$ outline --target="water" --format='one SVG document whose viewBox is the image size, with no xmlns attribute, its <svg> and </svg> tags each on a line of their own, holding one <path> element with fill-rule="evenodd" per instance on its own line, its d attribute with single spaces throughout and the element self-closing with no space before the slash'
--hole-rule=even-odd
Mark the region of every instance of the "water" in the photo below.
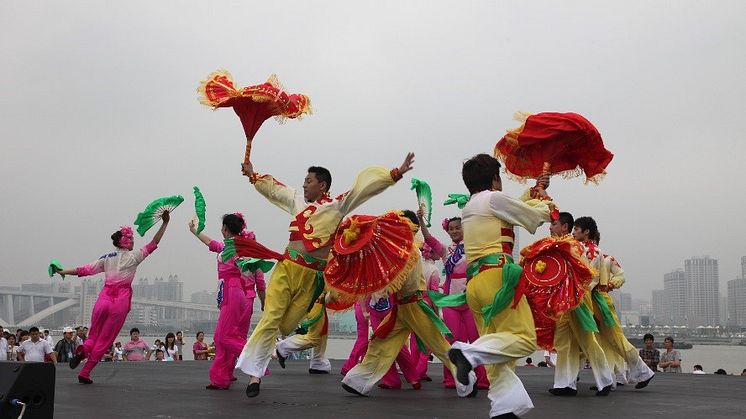
<svg viewBox="0 0 746 419">
<path fill-rule="evenodd" d="M 724 345 L 694 345 L 692 349 L 679 349 L 682 359 L 682 371 L 690 373 L 696 363 L 702 365 L 705 372 L 711 373 L 720 368 L 724 369 L 730 374 L 739 375 L 746 366 L 746 346 Z M 328 340 L 326 356 L 330 359 L 347 359 L 354 343 L 354 338 L 341 338 L 335 337 Z M 192 336 L 185 336 L 185 349 L 184 359 L 192 360 L 191 349 L 192 345 L 196 339 Z M 531 356 L 534 364 L 544 360 L 543 351 L 537 351 Z M 145 336 L 140 338 L 152 345 L 156 338 L 163 341 L 164 336 Z M 129 335 L 121 335 L 116 339 L 124 344 L 129 341 Z M 213 335 L 206 335 L 204 341 L 208 344 L 212 343 Z M 659 350 L 663 352 L 664 348 Z"/>
</svg>

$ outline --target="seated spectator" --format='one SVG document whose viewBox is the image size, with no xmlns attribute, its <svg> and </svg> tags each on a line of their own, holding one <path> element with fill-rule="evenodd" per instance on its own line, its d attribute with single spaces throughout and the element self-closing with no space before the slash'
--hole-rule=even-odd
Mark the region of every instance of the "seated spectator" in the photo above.
<svg viewBox="0 0 746 419">
<path fill-rule="evenodd" d="M 161 349 L 157 349 L 155 352 L 155 361 L 165 361 L 164 355 L 164 351 Z"/>
<path fill-rule="evenodd" d="M 542 361 L 537 364 L 537 367 L 548 367 L 548 364 L 544 361 Z"/>
<path fill-rule="evenodd" d="M 204 341 L 204 332 L 199 331 L 196 336 L 196 341 L 193 345 L 193 352 L 194 360 L 208 360 L 208 345 Z"/>
<path fill-rule="evenodd" d="M 681 373 L 681 356 L 678 350 L 673 349 L 674 339 L 669 336 L 664 339 L 664 345 L 666 350 L 661 354 L 660 359 L 659 366 L 664 372 Z"/>
<path fill-rule="evenodd" d="M 125 344 L 123 351 L 123 359 L 126 361 L 145 361 L 149 359 L 150 355 L 150 351 L 147 343 L 139 338 L 140 332 L 138 328 L 132 328 L 130 331 L 131 341 Z"/>
<path fill-rule="evenodd" d="M 68 363 L 74 354 L 75 348 L 75 343 L 73 339 L 74 330 L 70 327 L 65 327 L 63 331 L 63 338 L 56 343 L 54 350 L 57 355 L 57 361 L 60 362 Z"/>
<path fill-rule="evenodd" d="M 533 368 L 537 366 L 532 363 L 532 358 L 528 357 L 525 362 L 526 362 L 524 366 L 525 367 L 529 367 Z"/>
<path fill-rule="evenodd" d="M 720 368 L 713 373 L 716 375 L 727 375 L 727 373 L 724 369 Z"/>
<path fill-rule="evenodd" d="M 649 368 L 655 372 L 659 371 L 658 370 L 658 365 L 660 361 L 660 353 L 658 349 L 654 348 L 654 336 L 648 333 L 644 335 L 644 348 L 639 350 L 639 355 L 643 361 Z"/>
<path fill-rule="evenodd" d="M 46 340 L 42 339 L 38 327 L 31 327 L 29 331 L 30 338 L 23 342 L 18 349 L 18 356 L 21 361 L 25 361 L 44 362 L 47 355 L 49 355 L 52 363 L 56 364 L 56 355 L 51 347 Z"/>
<path fill-rule="evenodd" d="M 707 374 L 703 371 L 703 367 L 701 365 L 697 364 L 698 365 L 694 365 L 693 369 L 692 374 L 701 375 Z"/>
</svg>

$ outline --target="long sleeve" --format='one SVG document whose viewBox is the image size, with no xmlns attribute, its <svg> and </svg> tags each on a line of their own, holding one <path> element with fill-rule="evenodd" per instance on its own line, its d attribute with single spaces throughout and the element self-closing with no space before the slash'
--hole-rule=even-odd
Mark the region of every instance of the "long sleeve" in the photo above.
<svg viewBox="0 0 746 419">
<path fill-rule="evenodd" d="M 430 235 L 425 239 L 425 243 L 432 248 L 434 252 L 438 255 L 442 257 L 445 257 L 445 248 L 439 240 L 432 235 Z"/>
<path fill-rule="evenodd" d="M 619 288 L 626 282 L 624 274 L 624 271 L 621 266 L 618 262 L 614 257 L 610 256 L 606 261 L 608 265 L 610 274 L 609 276 L 608 283 L 612 288 L 617 289 Z"/>
<path fill-rule="evenodd" d="M 543 201 L 536 199 L 530 199 L 525 202 L 512 198 L 501 192 L 492 192 L 490 198 L 490 211 L 497 217 L 513 225 L 520 225 L 533 234 L 540 225 L 550 221 L 550 205 L 551 201 Z"/>
<path fill-rule="evenodd" d="M 374 196 L 380 193 L 387 188 L 395 184 L 390 170 L 379 166 L 375 166 L 364 169 L 357 177 L 351 189 L 339 198 L 341 206 L 340 209 L 344 215 L 352 211 Z"/>
<path fill-rule="evenodd" d="M 287 186 L 276 180 L 269 174 L 258 176 L 254 185 L 257 191 L 273 204 L 288 213 L 294 216 L 295 204 L 295 197 L 296 193 L 295 189 Z"/>
<path fill-rule="evenodd" d="M 138 251 L 137 252 L 133 252 L 135 261 L 136 265 L 137 264 L 141 263 L 145 258 L 151 254 L 156 250 L 158 246 L 155 241 L 151 241 Z"/>
<path fill-rule="evenodd" d="M 214 240 L 213 240 L 209 243 L 208 247 L 211 252 L 218 253 L 222 252 L 224 248 L 224 243 Z"/>
<path fill-rule="evenodd" d="M 104 271 L 104 264 L 105 258 L 103 257 L 96 261 L 87 265 L 81 266 L 76 268 L 76 275 L 80 277 L 95 275 Z"/>
<path fill-rule="evenodd" d="M 265 291 L 266 289 L 266 284 L 264 276 L 264 273 L 260 270 L 255 270 L 254 275 L 255 287 L 257 291 Z"/>
</svg>

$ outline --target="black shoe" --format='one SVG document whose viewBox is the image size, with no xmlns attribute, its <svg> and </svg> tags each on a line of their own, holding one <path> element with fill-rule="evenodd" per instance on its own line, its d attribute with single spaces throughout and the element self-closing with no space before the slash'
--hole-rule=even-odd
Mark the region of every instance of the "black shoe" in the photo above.
<svg viewBox="0 0 746 419">
<path fill-rule="evenodd" d="M 478 389 L 476 383 L 475 384 L 473 388 L 472 392 L 467 395 L 466 398 L 476 398 L 478 391 Z"/>
<path fill-rule="evenodd" d="M 598 391 L 598 387 L 594 385 L 594 386 L 589 387 L 589 390 L 594 391 Z"/>
<path fill-rule="evenodd" d="M 286 369 L 285 362 L 287 358 L 282 356 L 279 351 L 279 350 L 276 349 L 276 354 L 278 362 L 282 369 Z"/>
<path fill-rule="evenodd" d="M 513 413 L 511 412 L 509 413 L 503 414 L 496 416 L 495 416 L 490 419 L 519 419 L 519 417 Z"/>
<path fill-rule="evenodd" d="M 620 382 L 617 382 L 616 385 L 617 387 L 621 387 L 625 386 L 625 384 Z"/>
<path fill-rule="evenodd" d="M 355 389 L 344 383 L 341 384 L 341 385 L 344 390 L 352 394 L 359 395 L 357 396 L 368 397 Z"/>
<path fill-rule="evenodd" d="M 78 380 L 80 384 L 93 384 L 93 381 L 89 378 L 78 376 Z"/>
<path fill-rule="evenodd" d="M 308 374 L 329 374 L 329 371 L 310 368 L 309 368 L 308 372 L 310 373 Z"/>
<path fill-rule="evenodd" d="M 635 389 L 641 389 L 647 387 L 650 381 L 653 379 L 654 375 L 648 379 L 644 381 L 640 382 L 635 385 Z"/>
<path fill-rule="evenodd" d="M 260 382 L 255 382 L 257 383 L 249 383 L 246 389 L 246 396 L 250 398 L 252 398 L 258 396 L 260 391 Z"/>
<path fill-rule="evenodd" d="M 569 387 L 565 387 L 563 388 L 552 388 L 548 390 L 552 395 L 559 396 L 576 396 L 577 394 L 577 390 Z"/>
<path fill-rule="evenodd" d="M 465 357 L 460 349 L 451 348 L 448 352 L 448 356 L 450 360 L 457 368 L 457 378 L 459 382 L 463 385 L 469 385 L 469 374 L 472 369 L 472 365 Z M 476 390 L 476 383 L 475 388 Z"/>
<path fill-rule="evenodd" d="M 69 361 L 69 365 L 71 369 L 76 369 L 84 358 L 84 354 L 82 352 L 73 356 Z"/>
<path fill-rule="evenodd" d="M 597 391 L 595 395 L 598 396 L 607 396 L 610 394 L 612 387 L 612 385 L 608 385 L 599 391 Z"/>
</svg>

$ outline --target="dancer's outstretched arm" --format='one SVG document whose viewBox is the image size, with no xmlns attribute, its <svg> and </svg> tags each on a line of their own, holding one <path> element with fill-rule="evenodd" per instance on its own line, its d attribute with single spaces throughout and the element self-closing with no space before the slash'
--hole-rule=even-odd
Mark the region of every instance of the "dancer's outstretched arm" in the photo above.
<svg viewBox="0 0 746 419">
<path fill-rule="evenodd" d="M 152 240 L 156 245 L 160 242 L 165 232 L 167 227 L 170 220 L 170 213 L 166 210 L 162 215 L 161 217 L 163 221 L 159 229 L 154 236 Z"/>
<path fill-rule="evenodd" d="M 197 233 L 196 231 L 197 227 L 197 221 L 194 217 L 189 223 L 189 228 L 192 233 L 193 234 L 202 242 L 206 245 L 209 246 L 212 241 L 212 239 L 204 233 L 202 232 L 198 234 Z"/>
</svg>

